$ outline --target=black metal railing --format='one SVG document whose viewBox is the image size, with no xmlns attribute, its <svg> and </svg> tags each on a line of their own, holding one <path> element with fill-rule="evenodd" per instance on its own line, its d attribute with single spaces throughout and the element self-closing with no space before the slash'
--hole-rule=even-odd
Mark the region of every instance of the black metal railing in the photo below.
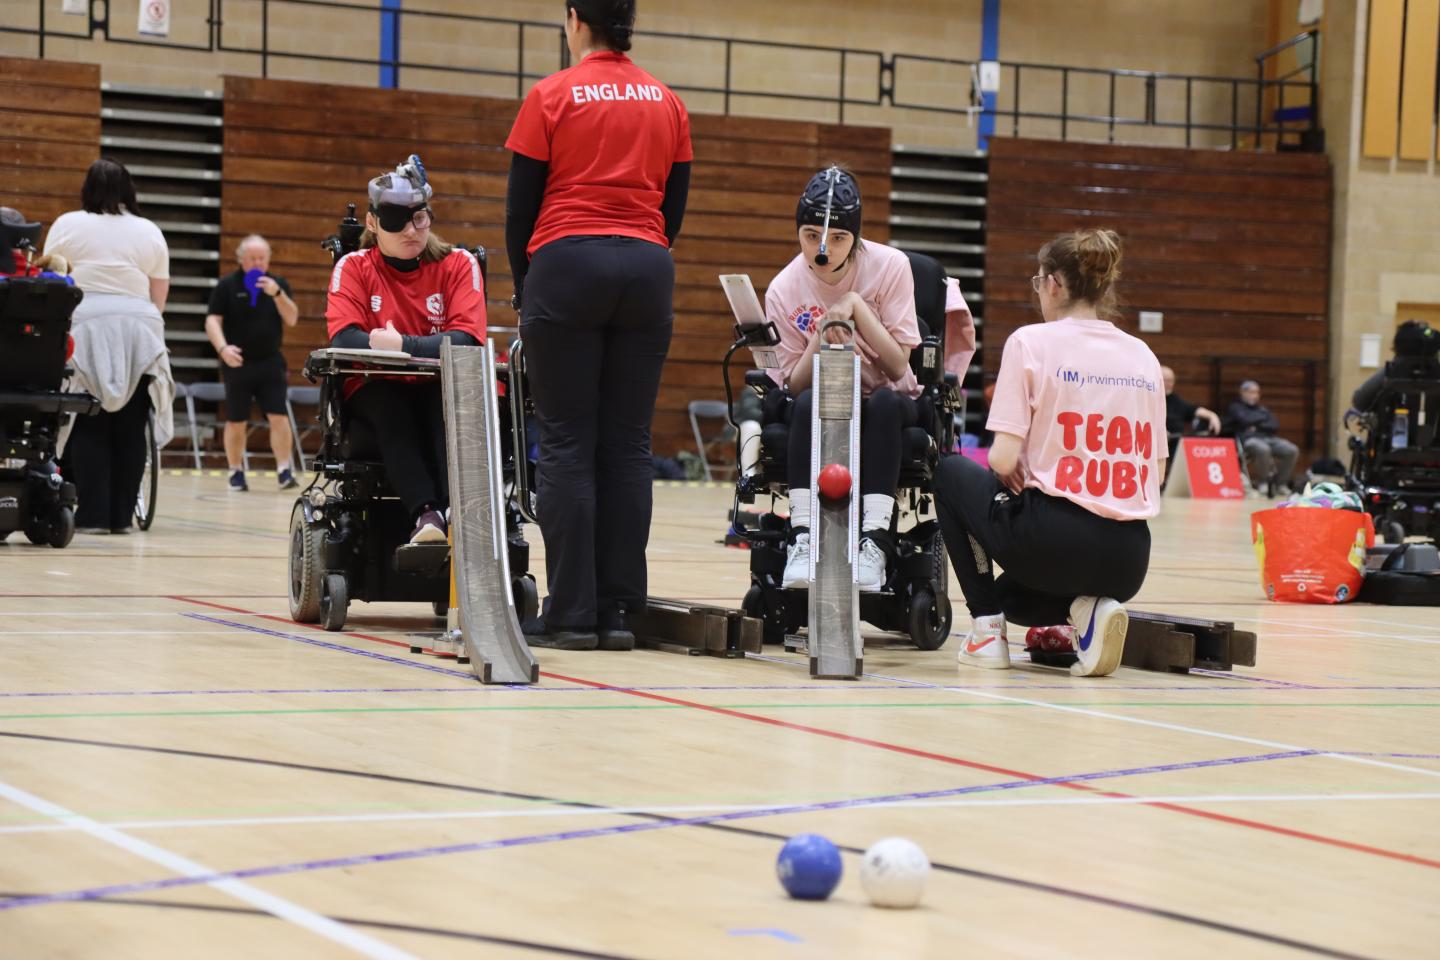
<svg viewBox="0 0 1440 960">
<path fill-rule="evenodd" d="M 863 108 L 867 122 L 878 122 L 875 109 L 974 119 L 986 115 L 1008 123 L 1011 135 L 1071 137 L 1101 131 L 1111 143 L 1132 129 L 1183 131 L 1184 145 L 1194 146 L 1198 135 L 1209 135 L 1205 145 L 1237 147 L 1253 138 L 1253 149 L 1295 130 L 1298 117 L 1306 130 L 1318 129 L 1316 32 L 1304 34 L 1258 56 L 1255 79 L 1001 61 L 1001 92 L 993 107 L 981 106 L 978 62 L 865 49 L 638 30 L 645 60 L 679 59 L 671 87 L 691 99 L 696 111 L 765 116 L 768 103 L 809 104 L 841 124 Z M 552 23 L 329 0 L 210 0 L 202 38 L 193 41 L 149 39 L 112 34 L 107 4 L 91 4 L 86 32 L 56 29 L 46 19 L 45 0 L 36 0 L 38 15 L 32 26 L 0 26 L 0 32 L 35 37 L 38 57 L 45 58 L 47 40 L 61 38 L 254 56 L 260 77 L 269 77 L 275 64 L 292 61 L 383 68 L 394 86 L 426 89 L 434 75 L 512 80 L 515 97 L 523 97 L 529 83 L 570 64 L 562 27 Z M 347 56 L 305 48 L 306 31 L 293 46 L 277 42 L 271 27 L 276 12 L 302 8 L 355 16 L 391 17 L 396 24 L 442 23 L 454 28 L 485 27 L 488 50 L 514 49 L 508 63 L 467 64 L 404 54 L 404 43 L 396 43 L 391 57 Z M 1276 78 L 1265 74 L 1277 55 L 1308 41 L 1313 45 L 1309 64 Z M 776 82 L 785 64 L 802 62 L 788 80 Z M 755 63 L 764 64 L 764 81 L 747 82 Z M 1308 108 L 1303 118 L 1291 108 L 1302 96 Z M 257 37 L 258 44 L 235 40 L 240 32 Z M 1272 97 L 1281 106 L 1271 114 L 1264 107 Z"/>
</svg>

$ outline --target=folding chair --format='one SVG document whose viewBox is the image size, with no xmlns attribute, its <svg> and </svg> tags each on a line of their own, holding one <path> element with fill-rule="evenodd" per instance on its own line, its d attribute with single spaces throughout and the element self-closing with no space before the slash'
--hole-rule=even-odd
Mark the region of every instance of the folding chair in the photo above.
<svg viewBox="0 0 1440 960">
<path fill-rule="evenodd" d="M 293 406 L 314 407 L 317 411 L 316 419 L 308 422 L 304 432 L 307 436 L 311 434 L 323 437 L 323 429 L 319 423 L 318 410 L 320 403 L 320 388 L 316 386 L 288 386 L 287 391 L 287 409 L 297 461 L 297 468 L 303 472 L 308 468 L 302 440 L 302 433 L 298 427 Z"/>
<path fill-rule="evenodd" d="M 688 414 L 700 459 L 701 459 L 707 481 L 713 480 L 713 469 L 734 471 L 736 466 L 727 462 L 715 462 L 709 461 L 706 450 L 707 444 L 703 437 L 699 424 L 701 418 L 723 420 L 728 427 L 729 409 L 725 401 L 713 400 L 693 400 L 688 405 Z"/>
</svg>

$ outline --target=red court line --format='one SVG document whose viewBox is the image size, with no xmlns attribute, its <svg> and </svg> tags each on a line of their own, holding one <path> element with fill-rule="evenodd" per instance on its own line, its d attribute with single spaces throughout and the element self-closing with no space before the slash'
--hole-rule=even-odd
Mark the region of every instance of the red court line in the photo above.
<svg viewBox="0 0 1440 960">
<path fill-rule="evenodd" d="M 616 687 L 605 683 L 543 671 L 541 677 L 615 692 L 842 741 L 884 750 L 891 752 L 1030 781 L 1048 781 L 1052 778 L 892 743 L 855 736 L 836 731 L 649 692 Z M 1281 826 L 1212 812 L 1159 800 L 1143 800 L 1129 794 L 1102 790 L 1080 783 L 1061 782 L 1053 785 L 1111 798 L 1138 800 L 1139 805 L 1149 806 L 1204 819 L 1423 866 L 1440 869 L 1440 861 L 1409 854 Z M 313 629 L 313 625 L 301 623 L 285 618 L 180 596 L 172 596 L 168 598 Z M 342 635 L 409 648 L 409 643 L 357 633 L 346 633 Z"/>
<path fill-rule="evenodd" d="M 580 678 L 542 672 L 541 676 L 645 698 L 797 731 L 978 770 L 982 770 L 1025 780 L 1038 781 L 1052 779 L 1025 772 L 842 733 L 835 731 L 644 691 L 631 690 Z M 1061 782 L 1053 785 L 1112 798 L 1139 800 L 1139 805 L 1150 806 L 1205 819 L 1415 864 L 1440 869 L 1440 861 L 1262 822 L 1212 812 L 1163 801 L 1142 800 L 1129 794 L 1102 790 L 1080 783 Z"/>
</svg>

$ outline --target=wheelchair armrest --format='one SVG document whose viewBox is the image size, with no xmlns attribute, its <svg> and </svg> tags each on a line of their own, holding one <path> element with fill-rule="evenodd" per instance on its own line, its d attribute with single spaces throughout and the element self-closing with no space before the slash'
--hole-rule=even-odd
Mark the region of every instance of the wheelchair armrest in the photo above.
<svg viewBox="0 0 1440 960">
<path fill-rule="evenodd" d="M 753 369 L 745 371 L 745 385 L 763 394 L 777 387 L 774 381 L 765 370 Z"/>
<path fill-rule="evenodd" d="M 921 343 L 911 350 L 910 365 L 920 384 L 929 384 L 941 382 L 944 376 L 943 361 L 943 353 L 940 338 L 933 335 L 923 337 Z"/>
</svg>

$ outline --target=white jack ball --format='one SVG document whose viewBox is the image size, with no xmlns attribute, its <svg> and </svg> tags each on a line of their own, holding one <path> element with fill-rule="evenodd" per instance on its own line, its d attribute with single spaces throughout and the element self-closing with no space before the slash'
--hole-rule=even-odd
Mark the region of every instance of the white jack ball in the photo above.
<svg viewBox="0 0 1440 960">
<path fill-rule="evenodd" d="M 873 905 L 891 908 L 913 908 L 921 901 L 930 866 L 927 856 L 917 844 L 905 838 L 893 837 L 877 841 L 865 852 L 860 873 L 861 884 Z"/>
</svg>

